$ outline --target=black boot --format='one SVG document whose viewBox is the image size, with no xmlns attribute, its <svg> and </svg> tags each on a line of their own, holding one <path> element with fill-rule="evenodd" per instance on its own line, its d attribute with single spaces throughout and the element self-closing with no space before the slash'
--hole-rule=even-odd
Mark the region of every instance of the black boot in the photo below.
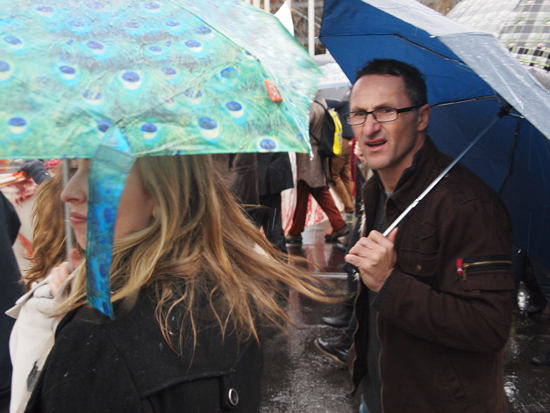
<svg viewBox="0 0 550 413">
<path fill-rule="evenodd" d="M 531 361 L 533 365 L 540 366 L 550 366 L 550 348 L 548 348 L 543 354 L 539 356 L 533 357 Z"/>
<path fill-rule="evenodd" d="M 328 325 L 333 327 L 340 328 L 347 327 L 350 321 L 353 311 L 353 307 L 350 308 L 348 305 L 344 305 L 344 307 L 340 313 L 335 316 L 331 317 L 322 317 L 323 322 Z"/>
<path fill-rule="evenodd" d="M 316 339 L 314 343 L 317 348 L 325 355 L 331 358 L 336 365 L 342 369 L 346 369 L 348 366 L 346 362 L 346 358 L 351 344 L 351 340 L 349 340 L 345 334 L 331 337 L 327 339 L 320 338 Z"/>
<path fill-rule="evenodd" d="M 347 327 L 351 319 L 354 309 L 355 296 L 357 291 L 356 268 L 346 263 L 343 267 L 343 270 L 347 273 L 348 289 L 348 293 L 350 294 L 350 298 L 344 303 L 344 306 L 341 312 L 335 316 L 331 317 L 323 317 L 322 319 L 324 323 L 333 327 L 340 328 Z"/>
</svg>

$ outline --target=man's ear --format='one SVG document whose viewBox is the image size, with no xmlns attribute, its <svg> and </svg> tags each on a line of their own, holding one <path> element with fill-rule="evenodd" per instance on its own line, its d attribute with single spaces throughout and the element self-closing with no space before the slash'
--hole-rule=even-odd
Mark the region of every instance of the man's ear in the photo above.
<svg viewBox="0 0 550 413">
<path fill-rule="evenodd" d="M 431 106 L 427 104 L 425 104 L 425 105 L 418 109 L 418 122 L 417 131 L 424 131 L 428 128 L 429 118 L 431 114 Z"/>
</svg>

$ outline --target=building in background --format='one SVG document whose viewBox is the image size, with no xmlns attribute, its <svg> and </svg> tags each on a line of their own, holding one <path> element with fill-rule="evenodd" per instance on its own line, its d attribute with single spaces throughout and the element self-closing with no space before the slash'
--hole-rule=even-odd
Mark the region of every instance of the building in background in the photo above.
<svg viewBox="0 0 550 413">
<path fill-rule="evenodd" d="M 295 38 L 308 49 L 308 28 L 309 24 L 308 13 L 308 0 L 291 0 L 290 4 L 292 12 L 292 17 L 294 25 Z M 326 49 L 322 43 L 317 39 L 320 29 L 323 12 L 324 0 L 314 0 L 315 10 L 315 19 L 314 23 L 315 33 L 315 55 L 326 53 Z M 443 14 L 447 14 L 453 7 L 462 0 L 417 0 L 424 4 Z M 267 4 L 265 0 L 256 1 L 252 0 L 243 0 L 248 3 L 253 4 L 264 9 L 268 8 L 272 13 L 276 13 L 281 7 L 286 0 L 269 0 Z"/>
</svg>

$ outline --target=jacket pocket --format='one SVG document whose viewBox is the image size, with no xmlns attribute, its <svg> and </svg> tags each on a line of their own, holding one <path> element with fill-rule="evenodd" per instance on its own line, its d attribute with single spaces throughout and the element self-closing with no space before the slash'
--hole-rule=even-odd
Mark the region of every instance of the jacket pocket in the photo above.
<svg viewBox="0 0 550 413">
<path fill-rule="evenodd" d="M 509 290 L 514 288 L 512 272 L 512 263 L 510 255 L 488 255 L 484 256 L 471 257 L 457 260 L 457 271 L 462 279 L 462 285 L 465 291 L 482 290 L 487 290 L 491 291 L 500 290 Z"/>
<path fill-rule="evenodd" d="M 442 362 L 440 373 L 442 379 L 441 383 L 447 390 L 450 400 L 456 402 L 460 402 L 466 399 L 467 396 L 461 381 L 459 372 L 452 361 L 453 358 L 447 349 L 443 349 L 441 356 Z"/>
<path fill-rule="evenodd" d="M 438 243 L 435 225 L 429 222 L 421 223 L 414 219 L 409 219 L 407 223 L 407 228 L 404 228 L 405 234 L 402 239 L 398 248 L 398 264 L 403 272 L 418 277 L 432 277 L 436 275 L 437 271 L 438 249 Z"/>
<path fill-rule="evenodd" d="M 419 277 L 432 277 L 436 275 L 437 271 L 437 251 L 426 251 L 407 249 L 403 248 L 399 251 L 398 260 L 398 264 L 402 271 L 408 274 Z"/>
</svg>

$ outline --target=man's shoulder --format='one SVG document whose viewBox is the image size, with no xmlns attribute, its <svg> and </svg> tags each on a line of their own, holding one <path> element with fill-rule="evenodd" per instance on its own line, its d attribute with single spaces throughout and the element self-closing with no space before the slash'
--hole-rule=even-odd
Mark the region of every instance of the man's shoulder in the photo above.
<svg viewBox="0 0 550 413">
<path fill-rule="evenodd" d="M 496 210 L 500 210 L 500 212 L 507 215 L 507 208 L 499 194 L 482 179 L 463 164 L 459 162 L 451 169 L 438 185 L 440 188 L 441 198 L 447 201 L 448 204 L 458 207 L 464 206 L 469 203 L 487 203 Z M 442 154 L 441 159 L 442 163 L 447 165 L 453 160 L 449 156 Z"/>
</svg>

